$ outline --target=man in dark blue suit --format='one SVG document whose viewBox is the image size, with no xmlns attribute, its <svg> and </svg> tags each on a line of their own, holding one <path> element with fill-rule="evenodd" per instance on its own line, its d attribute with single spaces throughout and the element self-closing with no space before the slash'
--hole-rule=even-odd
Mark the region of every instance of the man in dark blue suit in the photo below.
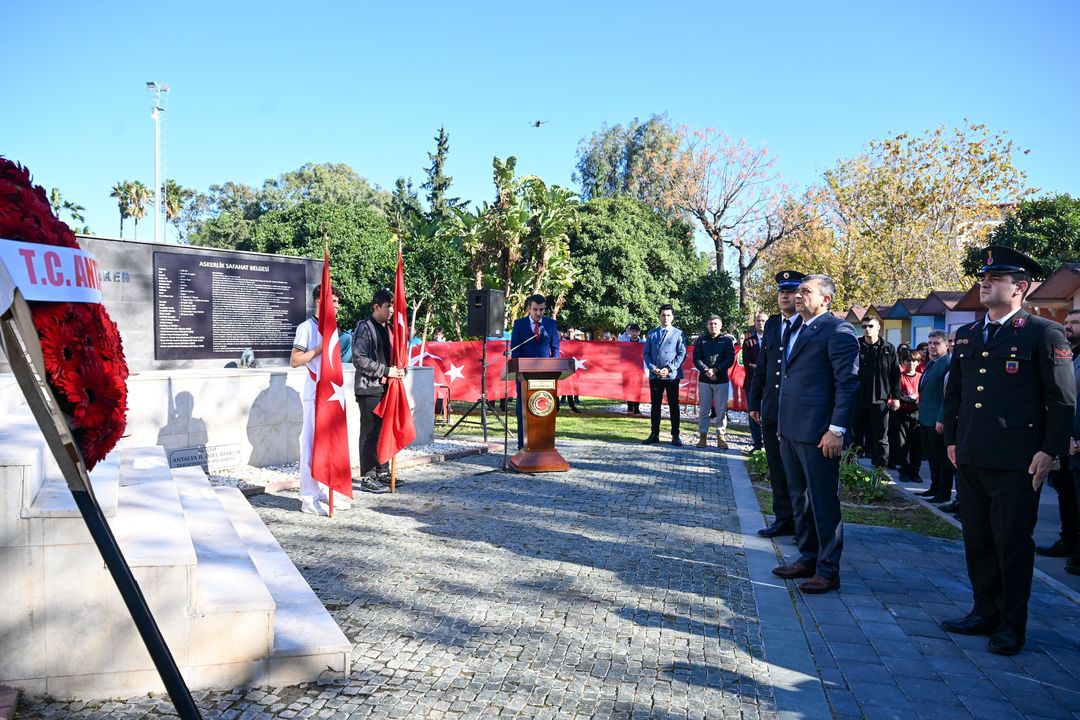
<svg viewBox="0 0 1080 720">
<path fill-rule="evenodd" d="M 761 333 L 757 365 L 748 395 L 749 418 L 760 424 L 763 446 L 766 454 L 770 484 L 772 488 L 774 522 L 770 526 L 757 531 L 763 538 L 794 534 L 794 516 L 789 489 L 784 470 L 777 431 L 778 404 L 782 374 L 782 347 L 784 340 L 789 338 L 794 328 L 801 324 L 801 316 L 796 312 L 795 295 L 805 274 L 792 270 L 783 270 L 776 274 L 778 306 L 781 312 L 768 318 Z"/>
<path fill-rule="evenodd" d="M 510 342 L 511 358 L 559 358 L 560 346 L 559 330 L 555 321 L 544 316 L 546 305 L 546 297 L 538 294 L 529 297 L 526 302 L 527 316 L 517 320 L 513 324 Z M 520 380 L 516 385 L 518 401 L 516 405 L 517 435 L 518 450 L 524 448 L 524 435 L 522 431 L 522 390 Z"/>
<path fill-rule="evenodd" d="M 778 430 L 782 457 L 794 507 L 795 537 L 801 556 L 794 564 L 776 567 L 772 573 L 784 579 L 809 578 L 798 587 L 805 593 L 819 594 L 840 588 L 839 565 L 843 543 L 843 527 L 839 497 L 839 463 L 844 437 L 852 418 L 860 387 L 858 375 L 859 353 L 858 340 L 851 325 L 833 315 L 828 309 L 836 292 L 834 281 L 827 275 L 809 275 L 800 283 L 795 300 L 802 323 L 791 332 L 782 351 L 782 375 L 778 411 Z"/>
</svg>

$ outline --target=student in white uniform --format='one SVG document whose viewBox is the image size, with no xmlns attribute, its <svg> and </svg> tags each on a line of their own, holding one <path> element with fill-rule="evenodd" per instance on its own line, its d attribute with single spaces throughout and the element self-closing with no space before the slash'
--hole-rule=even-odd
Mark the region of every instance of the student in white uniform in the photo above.
<svg viewBox="0 0 1080 720">
<path fill-rule="evenodd" d="M 307 366 L 307 376 L 302 397 L 304 414 L 300 442 L 300 486 L 301 512 L 324 516 L 329 516 L 327 488 L 312 477 L 312 461 L 315 414 L 316 385 L 320 372 L 322 340 L 318 324 L 318 311 L 321 294 L 321 285 L 316 285 L 312 292 L 315 313 L 297 327 L 289 363 L 293 367 Z M 335 509 L 347 510 L 352 504 L 339 492 L 334 502 Z M 335 313 L 339 308 L 339 296 L 336 288 L 331 288 Z"/>
</svg>

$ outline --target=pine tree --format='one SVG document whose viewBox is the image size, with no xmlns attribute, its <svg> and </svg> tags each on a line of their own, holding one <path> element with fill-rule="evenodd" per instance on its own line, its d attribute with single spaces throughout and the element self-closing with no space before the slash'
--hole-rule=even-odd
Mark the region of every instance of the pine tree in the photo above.
<svg viewBox="0 0 1080 720">
<path fill-rule="evenodd" d="M 452 182 L 452 177 L 444 174 L 444 168 L 449 147 L 448 134 L 442 126 L 436 139 L 437 145 L 435 154 L 427 153 L 431 162 L 431 166 L 425 169 L 428 179 L 420 188 L 428 191 L 429 219 L 434 222 L 438 222 L 448 216 L 452 209 L 458 207 L 461 203 L 460 198 L 448 198 L 447 194 Z"/>
<path fill-rule="evenodd" d="M 411 179 L 407 180 L 403 177 L 399 177 L 396 182 L 394 190 L 391 197 L 387 220 L 392 230 L 400 233 L 411 215 L 420 215 L 422 211 L 417 192 L 413 187 Z"/>
</svg>

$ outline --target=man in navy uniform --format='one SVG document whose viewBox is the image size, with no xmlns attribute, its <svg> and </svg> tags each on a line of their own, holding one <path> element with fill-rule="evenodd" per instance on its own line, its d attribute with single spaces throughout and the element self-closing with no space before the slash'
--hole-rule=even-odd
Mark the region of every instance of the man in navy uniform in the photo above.
<svg viewBox="0 0 1080 720">
<path fill-rule="evenodd" d="M 685 339 L 681 330 L 673 325 L 674 314 L 672 304 L 663 304 L 659 310 L 659 327 L 653 329 L 647 334 L 644 350 L 644 361 L 649 373 L 651 412 L 651 433 L 642 443 L 649 444 L 658 442 L 661 417 L 661 402 L 666 392 L 671 424 L 672 445 L 681 447 L 682 443 L 679 433 L 680 427 L 679 382 L 683 376 L 682 365 L 686 355 Z"/>
<path fill-rule="evenodd" d="M 780 392 L 782 355 L 781 349 L 795 327 L 802 324 L 795 307 L 795 294 L 805 274 L 797 271 L 785 270 L 776 274 L 778 305 L 781 313 L 768 317 L 759 335 L 760 341 L 756 370 L 747 396 L 750 420 L 760 424 L 763 445 L 768 463 L 769 480 L 772 490 L 774 523 L 758 531 L 763 538 L 794 534 L 794 514 L 788 485 L 784 471 L 777 429 L 778 400 Z"/>
<path fill-rule="evenodd" d="M 529 297 L 526 302 L 527 316 L 514 321 L 511 335 L 510 344 L 512 358 L 558 358 L 560 350 L 560 337 L 558 327 L 554 319 L 545 317 L 546 299 L 543 295 L 537 294 Z M 516 381 L 517 400 L 516 407 L 517 433 L 518 450 L 524 447 L 524 435 L 522 431 L 522 390 L 520 381 Z"/>
<path fill-rule="evenodd" d="M 795 300 L 802 323 L 793 330 L 782 352 L 782 376 L 778 406 L 778 432 L 782 457 L 794 507 L 795 537 L 800 555 L 796 562 L 775 568 L 772 573 L 784 579 L 809 578 L 798 587 L 805 594 L 821 594 L 840 588 L 839 564 L 843 545 L 843 526 L 839 496 L 839 463 L 845 434 L 850 425 L 859 393 L 859 342 L 851 325 L 832 314 L 828 309 L 836 293 L 834 281 L 827 275 L 809 275 L 800 283 Z"/>
<path fill-rule="evenodd" d="M 984 319 L 958 329 L 945 396 L 944 431 L 948 457 L 956 466 L 967 567 L 973 593 L 973 610 L 965 617 L 942 622 L 946 632 L 990 636 L 988 649 L 995 654 L 1014 655 L 1024 646 L 1034 563 L 1034 535 L 1041 485 L 1068 448 L 1076 399 L 1071 347 L 1060 324 L 1026 313 L 1021 306 L 1034 278 L 1042 275 L 1042 267 L 1026 255 L 1004 246 L 990 246 L 983 250 L 979 289 L 980 303 L 988 310 Z"/>
</svg>

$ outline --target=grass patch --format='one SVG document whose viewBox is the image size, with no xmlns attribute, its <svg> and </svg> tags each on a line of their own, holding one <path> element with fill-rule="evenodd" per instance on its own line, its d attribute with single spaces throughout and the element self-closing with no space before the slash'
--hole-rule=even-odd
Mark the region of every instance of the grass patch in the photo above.
<svg viewBox="0 0 1080 720">
<path fill-rule="evenodd" d="M 888 527 L 906 530 L 928 536 L 956 540 L 962 539 L 962 531 L 936 515 L 927 508 L 902 496 L 893 488 L 889 487 L 885 496 L 866 507 L 856 507 L 849 504 L 842 504 L 842 518 L 845 523 Z M 754 479 L 753 487 L 759 503 L 766 513 L 771 513 L 773 494 L 767 483 Z"/>
<path fill-rule="evenodd" d="M 641 442 L 650 432 L 650 422 L 648 417 L 635 417 L 609 411 L 613 407 L 622 409 L 624 405 L 615 400 L 583 397 L 578 404 L 583 413 L 575 413 L 564 403 L 559 410 L 556 429 L 557 439 L 590 440 L 612 442 Z M 482 434 L 479 423 L 479 408 L 454 433 L 473 436 Z M 470 407 L 471 403 L 452 402 L 451 425 Z M 502 438 L 502 428 L 495 419 L 488 418 L 489 440 L 493 435 Z M 516 423 L 514 408 L 511 403 L 507 419 L 512 437 L 516 434 Z M 436 427 L 436 434 L 445 433 L 449 426 Z M 662 423 L 662 432 L 666 432 L 670 427 L 666 419 Z M 498 409 L 498 400 L 493 403 Z"/>
</svg>

